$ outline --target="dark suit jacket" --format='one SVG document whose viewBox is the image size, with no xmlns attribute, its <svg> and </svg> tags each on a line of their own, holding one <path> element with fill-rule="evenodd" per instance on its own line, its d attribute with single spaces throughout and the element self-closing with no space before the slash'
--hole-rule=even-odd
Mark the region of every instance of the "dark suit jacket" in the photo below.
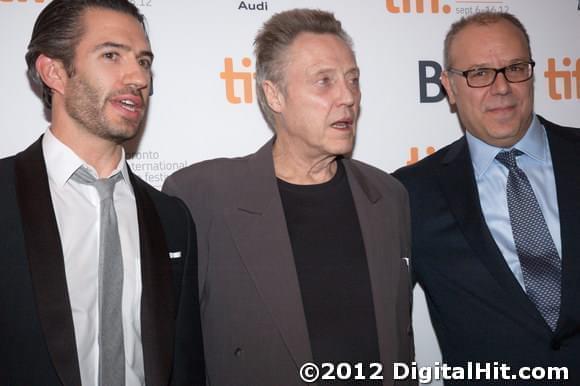
<svg viewBox="0 0 580 386">
<path fill-rule="evenodd" d="M 66 281 L 62 248 L 50 194 L 47 174 L 41 148 L 40 139 L 26 150 L 0 162 L 0 385 L 21 386 L 77 386 L 81 384 L 72 316 Z M 195 227 L 185 206 L 178 200 L 155 190 L 137 177 L 131 174 L 138 214 L 142 277 L 141 328 L 146 384 L 151 386 L 166 385 L 204 385 L 204 368 L 196 280 L 196 248 Z M 168 251 L 182 251 L 183 258 L 169 261 Z"/>
<path fill-rule="evenodd" d="M 452 364 L 470 361 L 504 362 L 513 367 L 526 366 L 568 366 L 575 385 L 580 384 L 580 250 L 580 130 L 558 126 L 539 117 L 546 129 L 553 162 L 560 218 L 562 246 L 562 293 L 561 316 L 556 332 L 552 332 L 514 277 L 495 243 L 483 217 L 467 142 L 464 137 L 414 165 L 400 169 L 395 174 L 407 188 L 410 196 L 412 219 L 412 265 L 414 276 L 425 291 L 431 317 L 445 361 Z"/>
<path fill-rule="evenodd" d="M 297 372 L 301 365 L 313 360 L 300 290 L 272 158 L 272 140 L 256 153 L 243 158 L 206 161 L 179 171 L 167 179 L 164 190 L 183 199 L 197 220 L 202 323 L 208 375 L 211 384 L 221 386 L 282 386 L 303 385 Z M 356 161 L 345 160 L 344 163 L 359 219 L 368 260 L 381 359 L 384 364 L 384 385 L 392 385 L 392 362 L 409 362 L 413 356 L 412 331 L 410 320 L 410 282 L 407 265 L 402 258 L 408 256 L 410 243 L 407 195 L 400 184 L 382 171 Z"/>
</svg>

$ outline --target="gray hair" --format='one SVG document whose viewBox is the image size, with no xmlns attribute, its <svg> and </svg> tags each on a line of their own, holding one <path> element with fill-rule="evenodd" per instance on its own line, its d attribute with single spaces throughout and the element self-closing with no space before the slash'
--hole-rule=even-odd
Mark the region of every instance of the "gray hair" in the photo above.
<svg viewBox="0 0 580 386">
<path fill-rule="evenodd" d="M 265 23 L 259 31 L 254 41 L 254 51 L 256 59 L 256 90 L 259 107 L 268 125 L 274 130 L 274 114 L 267 102 L 262 86 L 263 82 L 267 80 L 272 82 L 285 92 L 285 82 L 284 71 L 288 62 L 287 50 L 299 34 L 306 32 L 321 34 L 333 34 L 340 38 L 352 49 L 352 39 L 343 29 L 340 21 L 336 19 L 332 13 L 320 10 L 310 9 L 294 9 L 275 14 Z"/>
</svg>

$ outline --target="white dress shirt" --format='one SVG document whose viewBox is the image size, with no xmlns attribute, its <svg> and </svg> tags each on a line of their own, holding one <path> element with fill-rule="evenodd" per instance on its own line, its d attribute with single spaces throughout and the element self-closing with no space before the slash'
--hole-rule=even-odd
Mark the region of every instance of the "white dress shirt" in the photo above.
<svg viewBox="0 0 580 386">
<path fill-rule="evenodd" d="M 48 174 L 49 186 L 62 246 L 68 291 L 72 312 L 76 344 L 80 368 L 82 386 L 98 386 L 99 332 L 98 289 L 98 271 L 100 216 L 100 200 L 95 187 L 73 181 L 70 177 L 80 167 L 85 167 L 96 177 L 98 176 L 94 168 L 88 165 L 69 148 L 53 135 L 49 128 L 42 139 L 43 153 Z M 120 162 L 111 175 L 121 172 L 123 178 L 116 184 L 114 192 L 114 205 L 117 213 L 123 263 L 122 319 L 125 354 L 125 378 L 127 386 L 145 385 L 140 317 L 142 285 L 141 278 L 139 235 L 136 203 L 123 152 Z"/>
</svg>

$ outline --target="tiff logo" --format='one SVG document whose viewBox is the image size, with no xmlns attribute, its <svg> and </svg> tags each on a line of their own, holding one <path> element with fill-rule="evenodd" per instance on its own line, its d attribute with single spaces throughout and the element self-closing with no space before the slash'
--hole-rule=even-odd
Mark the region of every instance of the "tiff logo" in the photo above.
<svg viewBox="0 0 580 386">
<path fill-rule="evenodd" d="M 447 5 L 447 4 L 440 6 L 440 0 L 386 0 L 386 7 L 388 12 L 397 14 L 402 13 L 408 14 L 413 12 L 412 10 L 411 3 L 413 3 L 414 7 L 414 12 L 419 14 L 425 13 L 425 3 L 430 3 L 429 12 L 435 14 L 442 12 L 445 14 L 449 14 L 452 10 L 451 6 Z"/>
<path fill-rule="evenodd" d="M 251 71 L 234 71 L 233 64 L 233 59 L 227 56 L 224 60 L 224 71 L 220 73 L 220 78 L 225 81 L 226 98 L 229 103 L 236 104 L 242 103 L 242 99 L 238 95 L 235 87 L 236 83 L 241 83 L 241 85 L 243 96 L 243 103 L 250 104 L 253 102 L 253 78 L 255 78 L 255 73 Z M 250 69 L 252 62 L 250 58 L 244 57 L 241 62 L 242 66 L 247 69 Z"/>
<path fill-rule="evenodd" d="M 562 65 L 569 68 L 556 69 L 556 58 L 548 58 L 547 68 L 544 74 L 545 77 L 548 81 L 548 87 L 549 97 L 554 100 L 568 99 L 573 99 L 573 89 L 575 84 L 575 97 L 580 100 L 580 59 L 577 59 L 575 63 L 575 68 L 570 68 L 572 65 L 572 60 L 568 57 L 562 58 Z"/>
<path fill-rule="evenodd" d="M 411 147 L 410 150 L 410 156 L 408 160 L 406 161 L 406 165 L 410 165 L 415 163 L 419 161 L 420 159 L 419 153 L 419 149 L 416 147 Z M 427 146 L 425 149 L 425 155 L 427 156 L 432 154 L 435 152 L 435 148 L 432 146 Z"/>
</svg>

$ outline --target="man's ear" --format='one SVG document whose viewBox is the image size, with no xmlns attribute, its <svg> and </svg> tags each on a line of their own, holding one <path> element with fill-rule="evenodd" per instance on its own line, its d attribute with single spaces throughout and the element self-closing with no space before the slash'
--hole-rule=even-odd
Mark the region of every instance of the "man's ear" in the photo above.
<svg viewBox="0 0 580 386">
<path fill-rule="evenodd" d="M 40 54 L 36 60 L 35 66 L 40 77 L 45 84 L 56 93 L 63 94 L 68 78 L 68 76 L 63 64 L 60 60 L 54 59 L 42 54 Z"/>
<path fill-rule="evenodd" d="M 282 109 L 284 101 L 284 97 L 278 87 L 272 82 L 266 79 L 261 86 L 263 90 L 267 102 L 270 108 L 276 113 L 280 113 Z"/>
<path fill-rule="evenodd" d="M 456 103 L 455 100 L 455 93 L 453 87 L 449 78 L 448 71 L 444 70 L 446 71 L 442 71 L 440 78 L 440 81 L 443 86 L 444 87 L 448 97 L 450 105 L 454 105 Z"/>
</svg>

